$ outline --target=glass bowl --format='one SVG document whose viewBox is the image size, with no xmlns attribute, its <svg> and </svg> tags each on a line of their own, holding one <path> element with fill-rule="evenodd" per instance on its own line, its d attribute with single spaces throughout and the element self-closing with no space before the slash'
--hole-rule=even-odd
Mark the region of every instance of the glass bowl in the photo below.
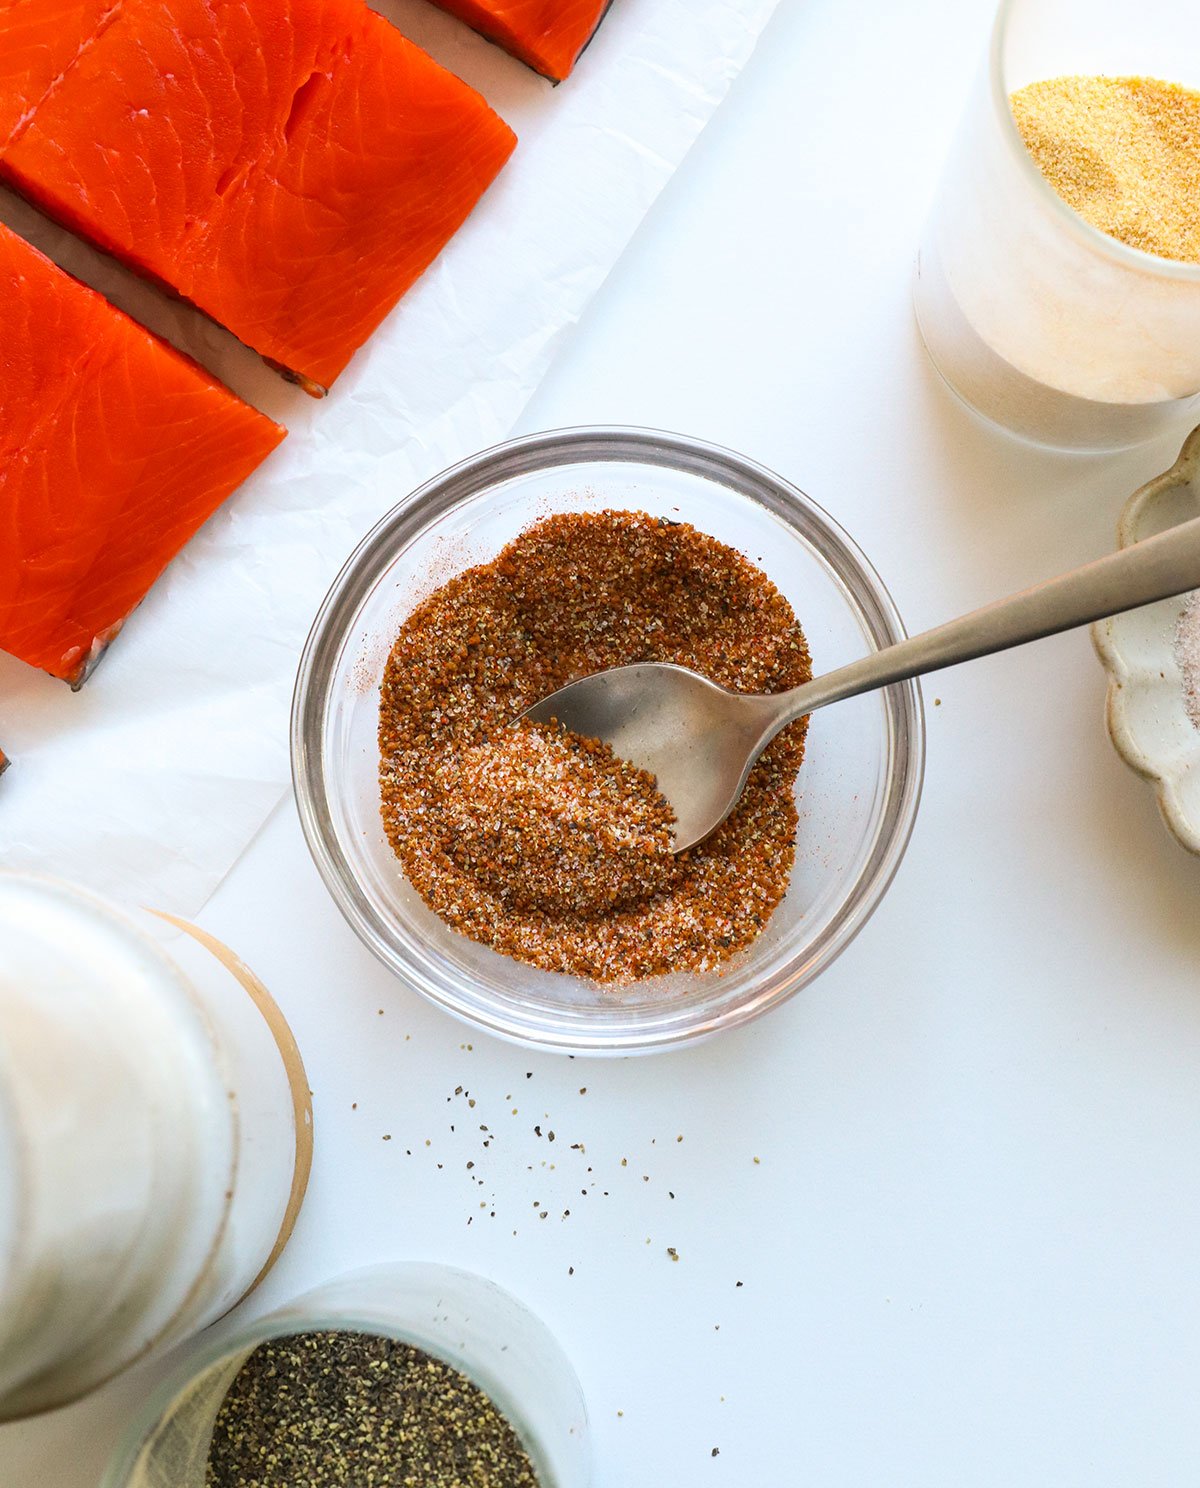
<svg viewBox="0 0 1200 1488">
<path fill-rule="evenodd" d="M 522 438 L 470 458 L 425 485 L 383 519 L 353 552 L 319 611 L 301 659 L 292 714 L 292 771 L 302 826 L 318 869 L 344 916 L 367 946 L 410 987 L 469 1022 L 510 1039 L 571 1052 L 625 1054 L 676 1045 L 746 1023 L 793 995 L 829 965 L 865 924 L 896 872 L 914 824 L 923 774 L 924 722 L 918 686 L 909 682 L 814 714 L 797 789 L 799 817 L 796 861 L 788 893 L 758 940 L 712 972 L 667 975 L 619 987 L 580 980 L 519 963 L 450 930 L 412 891 L 385 837 L 379 812 L 377 732 L 380 682 L 392 640 L 412 607 L 452 574 L 489 559 L 532 522 L 554 512 L 619 508 L 682 519 L 737 549 L 765 570 L 796 609 L 818 671 L 826 671 L 904 637 L 902 623 L 880 578 L 854 543 L 822 509 L 775 474 L 737 454 L 690 439 L 644 430 L 594 427 Z"/>
</svg>

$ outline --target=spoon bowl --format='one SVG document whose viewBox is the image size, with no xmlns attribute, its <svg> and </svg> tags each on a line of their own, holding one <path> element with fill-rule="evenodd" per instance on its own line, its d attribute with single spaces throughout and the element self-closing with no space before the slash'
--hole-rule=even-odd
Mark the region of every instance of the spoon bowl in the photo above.
<svg viewBox="0 0 1200 1488">
<path fill-rule="evenodd" d="M 604 671 L 566 685 L 526 711 L 524 718 L 540 724 L 556 723 L 581 736 L 602 740 L 619 756 L 650 772 L 675 813 L 672 847 L 677 854 L 695 845 L 727 818 L 739 798 L 755 760 L 776 730 L 774 698 L 732 693 L 690 669 L 671 663 L 635 663 Z"/>
</svg>

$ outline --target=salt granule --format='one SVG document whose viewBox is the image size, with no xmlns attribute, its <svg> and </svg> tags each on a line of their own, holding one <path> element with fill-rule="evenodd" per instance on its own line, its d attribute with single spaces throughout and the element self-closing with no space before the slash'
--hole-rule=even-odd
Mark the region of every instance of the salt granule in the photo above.
<svg viewBox="0 0 1200 1488">
<path fill-rule="evenodd" d="M 1176 655 L 1183 673 L 1185 701 L 1190 718 L 1196 727 L 1200 729 L 1200 590 L 1196 590 L 1191 596 L 1177 626 L 1175 640 Z"/>
</svg>

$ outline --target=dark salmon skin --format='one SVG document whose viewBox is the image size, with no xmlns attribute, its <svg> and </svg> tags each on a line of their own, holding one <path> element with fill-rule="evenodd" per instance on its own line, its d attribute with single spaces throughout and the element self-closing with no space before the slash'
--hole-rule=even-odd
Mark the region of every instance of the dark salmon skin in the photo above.
<svg viewBox="0 0 1200 1488">
<path fill-rule="evenodd" d="M 234 396 L 227 388 L 0 225 L 0 648 L 78 687 L 171 558 L 284 436 L 284 430 Z"/>
<path fill-rule="evenodd" d="M 463 223 L 513 150 L 516 137 L 479 96 L 357 0 L 0 0 L 0 177 L 67 226 L 193 303 L 313 393 L 322 393 Z"/>
</svg>

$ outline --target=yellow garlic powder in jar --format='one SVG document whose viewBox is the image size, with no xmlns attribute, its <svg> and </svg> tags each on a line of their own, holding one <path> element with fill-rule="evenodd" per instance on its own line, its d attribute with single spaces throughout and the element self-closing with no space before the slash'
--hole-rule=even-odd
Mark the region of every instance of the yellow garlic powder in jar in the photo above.
<svg viewBox="0 0 1200 1488">
<path fill-rule="evenodd" d="M 1043 175 L 1061 198 L 1094 227 L 1129 246 L 1166 259 L 1200 263 L 1200 92 L 1177 84 L 1144 77 L 1064 76 L 1030 84 L 1012 94 L 1010 104 L 1020 134 Z"/>
</svg>

